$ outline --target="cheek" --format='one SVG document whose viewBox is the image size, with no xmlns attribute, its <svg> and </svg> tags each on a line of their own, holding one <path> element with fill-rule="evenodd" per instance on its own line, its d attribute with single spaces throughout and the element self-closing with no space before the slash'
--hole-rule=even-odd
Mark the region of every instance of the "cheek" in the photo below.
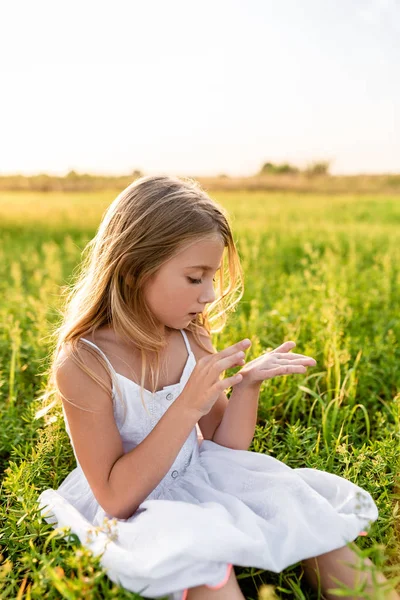
<svg viewBox="0 0 400 600">
<path fill-rule="evenodd" d="M 160 295 L 162 299 L 167 297 L 169 302 L 174 302 L 179 305 L 185 298 L 194 291 L 190 288 L 196 286 L 190 286 L 189 282 L 181 279 L 169 280 L 168 285 L 162 290 Z"/>
<path fill-rule="evenodd" d="M 173 297 L 177 305 L 183 305 L 189 302 L 193 302 L 193 298 L 197 297 L 198 288 L 195 284 L 191 284 L 187 281 L 183 281 L 177 282 L 175 289 L 171 293 L 171 297 Z"/>
</svg>

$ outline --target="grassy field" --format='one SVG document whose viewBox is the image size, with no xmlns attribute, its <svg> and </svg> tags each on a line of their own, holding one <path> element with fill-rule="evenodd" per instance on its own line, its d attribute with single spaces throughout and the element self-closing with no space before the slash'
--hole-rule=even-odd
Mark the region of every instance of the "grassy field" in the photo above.
<svg viewBox="0 0 400 600">
<path fill-rule="evenodd" d="M 231 313 L 225 330 L 213 338 L 218 351 L 246 336 L 253 340 L 249 359 L 290 339 L 297 343 L 294 351 L 314 357 L 318 364 L 307 373 L 280 377 L 262 383 L 258 421 L 251 451 L 269 453 L 291 467 L 310 467 L 338 474 L 369 490 L 379 509 L 379 517 L 367 536 L 356 539 L 361 555 L 370 557 L 390 579 L 400 572 L 400 536 L 399 513 L 400 485 L 400 196 L 334 195 L 255 192 L 216 192 L 211 195 L 228 209 L 245 275 L 245 293 L 236 312 Z M 60 286 L 68 285 L 86 243 L 94 234 L 104 210 L 118 192 L 107 191 L 96 193 L 38 193 L 0 192 L 0 289 L 0 409 L 2 414 L 0 433 L 0 599 L 31 598 L 68 599 L 141 598 L 118 587 L 107 578 L 97 558 L 90 555 L 75 536 L 66 536 L 66 530 L 55 530 L 38 516 L 35 500 L 44 488 L 57 488 L 76 464 L 59 408 L 39 420 L 34 418 L 44 386 L 50 348 L 49 333 L 58 320 Z M 249 600 L 270 597 L 263 584 L 274 585 L 277 598 L 316 599 L 321 596 L 301 580 L 301 566 L 295 565 L 278 574 L 247 568 L 234 567 L 244 594 Z"/>
</svg>

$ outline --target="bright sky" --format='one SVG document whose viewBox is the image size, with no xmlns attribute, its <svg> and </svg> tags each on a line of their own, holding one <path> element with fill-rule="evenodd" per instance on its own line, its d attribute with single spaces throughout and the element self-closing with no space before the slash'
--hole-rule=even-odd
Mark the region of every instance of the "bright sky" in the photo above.
<svg viewBox="0 0 400 600">
<path fill-rule="evenodd" d="M 102 0 L 9 0 L 0 4 L 0 174 L 48 172 L 62 175 L 72 169 L 81 172 L 127 174 L 138 168 L 146 174 L 163 173 L 197 176 L 210 174 L 249 175 L 256 173 L 264 162 L 290 162 L 301 167 L 314 160 L 332 160 L 332 173 L 400 172 L 400 1 L 394 0 Z"/>
</svg>

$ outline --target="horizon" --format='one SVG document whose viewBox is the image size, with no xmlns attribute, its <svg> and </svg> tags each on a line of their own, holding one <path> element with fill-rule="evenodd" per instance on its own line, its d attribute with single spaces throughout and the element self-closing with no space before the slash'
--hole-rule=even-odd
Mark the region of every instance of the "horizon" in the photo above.
<svg viewBox="0 0 400 600">
<path fill-rule="evenodd" d="M 44 176 L 66 178 L 71 171 L 75 172 L 78 176 L 109 177 L 113 177 L 117 178 L 124 177 L 132 177 L 134 172 L 124 173 L 120 172 L 110 173 L 99 172 L 79 171 L 75 169 L 62 173 L 43 172 L 23 173 L 19 172 L 9 173 L 4 173 L 0 172 L 0 178 L 15 177 L 21 176 L 27 178 L 31 177 Z M 159 175 L 184 176 L 196 178 L 211 178 L 226 177 L 231 179 L 248 178 L 262 176 L 258 173 L 254 173 L 245 175 L 233 175 L 225 173 L 207 174 L 171 172 L 167 172 L 160 170 L 153 172 L 142 171 L 140 176 Z M 398 172 L 375 172 L 371 173 L 365 172 L 343 173 L 333 173 L 329 172 L 326 176 L 335 177 L 360 177 L 365 176 L 369 177 L 390 176 L 395 176 L 400 175 L 400 168 Z M 296 177 L 296 174 L 286 174 L 272 173 L 264 176 L 267 177 Z M 301 170 L 298 175 L 305 174 Z M 323 177 L 325 175 L 319 175 Z"/>
</svg>

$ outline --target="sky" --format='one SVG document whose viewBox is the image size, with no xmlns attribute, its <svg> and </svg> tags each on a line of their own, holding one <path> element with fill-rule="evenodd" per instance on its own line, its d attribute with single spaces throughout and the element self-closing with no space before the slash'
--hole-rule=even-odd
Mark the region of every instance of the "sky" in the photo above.
<svg viewBox="0 0 400 600">
<path fill-rule="evenodd" d="M 71 170 L 102 174 L 129 174 L 137 169 L 147 174 L 251 176 L 266 162 L 288 162 L 302 168 L 314 161 L 330 161 L 332 174 L 372 173 L 400 173 L 400 0 L 108 0 L 14 0 L 0 2 L 0 175 L 45 173 L 63 175 Z"/>
</svg>

